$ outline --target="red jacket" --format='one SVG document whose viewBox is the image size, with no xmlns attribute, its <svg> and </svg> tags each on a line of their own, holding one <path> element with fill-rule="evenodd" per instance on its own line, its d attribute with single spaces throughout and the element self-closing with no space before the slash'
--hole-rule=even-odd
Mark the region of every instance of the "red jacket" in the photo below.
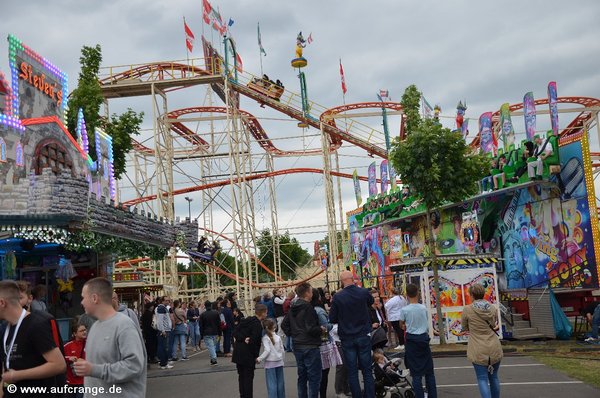
<svg viewBox="0 0 600 398">
<path fill-rule="evenodd" d="M 67 383 L 70 385 L 84 385 L 84 378 L 79 376 L 75 375 L 72 369 L 72 363 L 74 363 L 67 358 L 72 356 L 85 359 L 85 346 L 86 340 L 77 341 L 73 340 L 64 345 L 64 355 L 66 360 L 67 366 Z"/>
<path fill-rule="evenodd" d="M 286 298 L 283 303 L 282 305 L 283 307 L 283 312 L 285 316 L 289 311 L 291 304 L 291 299 L 287 298 Z"/>
</svg>

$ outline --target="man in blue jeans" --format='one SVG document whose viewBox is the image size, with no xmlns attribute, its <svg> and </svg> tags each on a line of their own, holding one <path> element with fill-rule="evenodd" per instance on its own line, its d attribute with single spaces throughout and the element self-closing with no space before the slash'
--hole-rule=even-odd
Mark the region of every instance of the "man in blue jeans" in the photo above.
<svg viewBox="0 0 600 398">
<path fill-rule="evenodd" d="M 358 368 L 362 371 L 365 398 L 375 398 L 375 388 L 372 370 L 371 347 L 371 335 L 372 325 L 369 311 L 369 307 L 375 302 L 369 290 L 355 286 L 354 277 L 351 271 L 343 271 L 340 275 L 340 279 L 343 289 L 333 296 L 329 317 L 332 323 L 338 323 L 338 332 L 343 350 L 344 362 L 348 370 L 348 381 L 353 398 L 363 398 L 358 377 Z"/>
<path fill-rule="evenodd" d="M 318 398 L 322 374 L 322 365 L 320 352 L 321 334 L 325 329 L 320 326 L 317 314 L 310 302 L 312 298 L 312 286 L 308 283 L 304 282 L 297 286 L 296 291 L 298 298 L 291 306 L 290 310 L 282 322 L 282 328 L 286 335 L 293 337 L 293 349 L 297 364 L 298 380 L 297 384 L 298 398 Z"/>
<path fill-rule="evenodd" d="M 174 367 L 168 363 L 170 353 L 169 337 L 172 332 L 172 323 L 167 309 L 164 303 L 165 297 L 161 297 L 156 300 L 158 304 L 155 310 L 156 316 L 156 322 L 158 345 L 158 350 L 157 355 L 159 359 L 159 363 L 160 369 L 170 369 Z"/>
</svg>

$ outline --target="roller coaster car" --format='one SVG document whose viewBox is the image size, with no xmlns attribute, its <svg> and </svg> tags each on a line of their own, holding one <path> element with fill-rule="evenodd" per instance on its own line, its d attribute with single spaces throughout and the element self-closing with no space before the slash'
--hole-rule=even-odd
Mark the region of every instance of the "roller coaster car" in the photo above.
<svg viewBox="0 0 600 398">
<path fill-rule="evenodd" d="M 246 85 L 250 88 L 274 100 L 279 101 L 284 91 L 284 87 L 263 79 L 254 78 Z"/>
</svg>

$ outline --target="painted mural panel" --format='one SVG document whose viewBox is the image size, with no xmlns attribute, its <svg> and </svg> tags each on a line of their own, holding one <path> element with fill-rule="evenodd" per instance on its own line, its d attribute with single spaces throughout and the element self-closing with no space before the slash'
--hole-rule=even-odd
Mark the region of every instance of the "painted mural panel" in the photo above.
<svg viewBox="0 0 600 398">
<path fill-rule="evenodd" d="M 463 335 L 461 317 L 464 306 L 469 305 L 471 301 L 468 292 L 469 287 L 474 284 L 482 284 L 485 289 L 484 299 L 493 304 L 498 304 L 498 287 L 495 268 L 490 266 L 479 268 L 459 269 L 444 271 L 440 271 L 440 294 L 442 314 L 445 320 L 445 337 L 448 342 L 458 342 L 468 340 L 468 335 Z M 423 272 L 422 278 L 427 280 L 427 284 L 421 284 L 423 301 L 427 307 L 430 317 L 432 328 L 430 335 L 433 343 L 439 343 L 439 336 L 434 334 L 433 330 L 438 330 L 438 325 L 436 311 L 436 302 L 433 287 L 433 272 Z"/>
<path fill-rule="evenodd" d="M 561 197 L 552 198 L 538 186 L 518 192 L 504 210 L 500 228 L 503 242 L 503 256 L 505 260 L 507 288 L 511 289 L 535 286 L 568 287 L 598 287 L 591 221 L 583 166 L 581 142 L 577 141 L 560 148 L 562 169 L 560 174 L 564 188 Z"/>
</svg>

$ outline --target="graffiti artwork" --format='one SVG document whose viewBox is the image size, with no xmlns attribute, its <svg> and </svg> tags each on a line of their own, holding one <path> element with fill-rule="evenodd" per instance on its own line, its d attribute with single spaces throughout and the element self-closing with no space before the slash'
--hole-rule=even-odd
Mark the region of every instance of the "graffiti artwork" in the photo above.
<svg viewBox="0 0 600 398">
<path fill-rule="evenodd" d="M 523 191 L 510 202 L 505 210 L 504 224 L 501 228 L 506 271 L 506 282 L 509 289 L 537 286 L 564 287 L 597 287 L 597 274 L 593 244 L 593 234 L 583 167 L 581 142 L 577 141 L 560 148 L 561 163 L 565 165 L 560 172 L 564 189 L 561 197 L 553 197 L 538 188 L 530 188 Z"/>
</svg>

